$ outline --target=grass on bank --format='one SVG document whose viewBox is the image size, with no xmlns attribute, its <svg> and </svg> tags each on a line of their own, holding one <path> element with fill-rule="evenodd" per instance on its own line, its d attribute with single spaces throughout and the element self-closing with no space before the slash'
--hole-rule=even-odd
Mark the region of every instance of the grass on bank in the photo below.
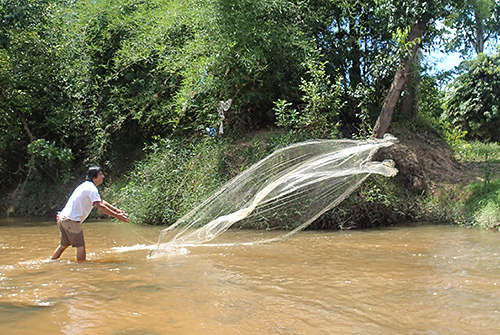
<svg viewBox="0 0 500 335">
<path fill-rule="evenodd" d="M 466 214 L 466 224 L 476 228 L 493 229 L 500 227 L 500 144 L 496 143 L 487 143 L 476 141 L 471 142 L 459 141 L 455 148 L 455 155 L 458 160 L 465 164 L 476 164 L 478 171 L 482 174 L 477 178 L 481 179 L 471 183 L 466 187 L 466 191 L 469 195 L 464 203 L 464 210 Z"/>
<path fill-rule="evenodd" d="M 492 229 L 500 227 L 500 179 L 486 182 L 477 182 L 468 186 L 471 195 L 465 203 L 465 208 L 467 213 L 470 213 L 471 217 L 470 222 L 473 227 Z"/>
<path fill-rule="evenodd" d="M 464 226 L 483 229 L 495 229 L 500 227 L 500 143 L 487 143 L 476 141 L 470 142 L 460 139 L 449 142 L 454 151 L 455 158 L 461 163 L 463 167 L 471 172 L 474 178 L 464 185 L 460 184 L 452 187 L 443 187 L 437 195 L 427 197 L 426 206 L 435 208 L 435 213 L 439 213 L 444 216 L 446 221 Z"/>
</svg>

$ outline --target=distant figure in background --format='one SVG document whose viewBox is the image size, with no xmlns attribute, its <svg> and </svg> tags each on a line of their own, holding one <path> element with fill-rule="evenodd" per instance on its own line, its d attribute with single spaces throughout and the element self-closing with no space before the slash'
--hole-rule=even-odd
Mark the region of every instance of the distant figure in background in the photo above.
<svg viewBox="0 0 500 335">
<path fill-rule="evenodd" d="M 87 172 L 86 181 L 79 185 L 73 192 L 64 208 L 57 216 L 56 221 L 61 233 L 61 239 L 60 244 L 54 251 L 51 258 L 53 260 L 59 258 L 69 245 L 77 248 L 77 261 L 84 261 L 86 257 L 85 245 L 82 227 L 82 224 L 90 213 L 94 205 L 102 212 L 119 220 L 125 222 L 131 221 L 124 212 L 101 199 L 97 186 L 103 183 L 104 175 L 101 168 L 97 166 L 89 167 Z"/>
</svg>

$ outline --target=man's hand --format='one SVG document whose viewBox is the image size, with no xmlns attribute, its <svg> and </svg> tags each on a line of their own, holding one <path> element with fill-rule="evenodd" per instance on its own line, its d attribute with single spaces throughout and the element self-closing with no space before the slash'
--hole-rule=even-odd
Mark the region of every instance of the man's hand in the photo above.
<svg viewBox="0 0 500 335">
<path fill-rule="evenodd" d="M 130 222 L 130 219 L 128 218 L 126 213 L 122 211 L 121 210 L 121 214 L 120 212 L 117 216 L 114 217 L 117 219 L 124 222 Z"/>
<path fill-rule="evenodd" d="M 130 220 L 127 216 L 125 212 L 115 207 L 103 200 L 99 201 L 101 202 L 95 202 L 94 204 L 99 210 L 105 214 L 113 217 L 123 222 L 130 222 Z"/>
</svg>

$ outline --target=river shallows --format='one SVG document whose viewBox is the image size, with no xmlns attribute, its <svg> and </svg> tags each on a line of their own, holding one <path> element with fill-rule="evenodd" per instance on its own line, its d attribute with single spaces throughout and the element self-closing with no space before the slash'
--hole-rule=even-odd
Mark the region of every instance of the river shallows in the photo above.
<svg viewBox="0 0 500 335">
<path fill-rule="evenodd" d="M 496 334 L 500 328 L 500 235 L 496 232 L 487 232 L 447 226 L 426 226 L 363 231 L 300 232 L 284 243 L 234 247 L 199 247 L 182 250 L 173 255 L 147 259 L 148 250 L 139 245 L 157 241 L 158 227 L 141 227 L 110 222 L 86 222 L 84 227 L 89 263 L 75 264 L 75 249 L 68 249 L 60 261 L 49 262 L 48 258 L 58 242 L 58 230 L 54 223 L 29 220 L 0 220 L 0 334 L 7 334 L 197 334 L 263 334 Z M 275 232 L 247 231 L 230 231 L 221 236 L 226 242 L 243 241 L 261 234 L 272 236 Z"/>
</svg>

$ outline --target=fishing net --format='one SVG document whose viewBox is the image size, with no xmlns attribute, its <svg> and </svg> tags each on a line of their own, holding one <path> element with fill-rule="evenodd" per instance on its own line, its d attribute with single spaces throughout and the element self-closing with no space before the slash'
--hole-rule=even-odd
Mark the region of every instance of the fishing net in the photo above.
<svg viewBox="0 0 500 335">
<path fill-rule="evenodd" d="M 354 140 L 315 140 L 298 143 L 276 151 L 229 181 L 205 201 L 170 226 L 160 232 L 157 248 L 152 251 L 151 255 L 177 247 L 216 243 L 215 239 L 229 228 L 289 228 L 280 235 L 269 239 L 234 243 L 223 243 L 225 245 L 265 243 L 285 239 L 306 227 L 321 215 L 337 205 L 362 184 L 367 177 L 373 173 L 389 176 L 393 176 L 398 172 L 392 161 L 376 162 L 370 160 L 379 148 L 389 146 L 397 142 L 396 138 L 388 134 L 382 139 Z"/>
</svg>

